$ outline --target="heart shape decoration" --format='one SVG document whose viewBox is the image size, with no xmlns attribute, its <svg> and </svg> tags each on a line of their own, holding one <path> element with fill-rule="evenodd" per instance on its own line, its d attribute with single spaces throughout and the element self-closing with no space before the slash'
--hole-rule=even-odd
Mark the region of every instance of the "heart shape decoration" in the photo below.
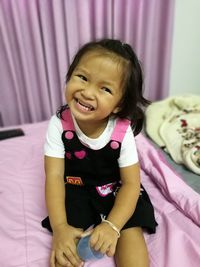
<svg viewBox="0 0 200 267">
<path fill-rule="evenodd" d="M 66 152 L 66 157 L 69 159 L 71 159 L 71 153 L 70 152 Z"/>
<path fill-rule="evenodd" d="M 80 151 L 76 151 L 74 154 L 76 158 L 81 159 L 85 158 L 86 154 L 86 151 L 82 150 Z"/>
</svg>

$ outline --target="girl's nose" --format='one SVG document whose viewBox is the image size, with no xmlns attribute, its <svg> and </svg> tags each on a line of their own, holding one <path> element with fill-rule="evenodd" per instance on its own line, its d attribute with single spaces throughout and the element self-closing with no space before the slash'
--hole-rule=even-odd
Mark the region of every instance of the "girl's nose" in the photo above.
<svg viewBox="0 0 200 267">
<path fill-rule="evenodd" d="M 94 86 L 90 85 L 86 86 L 81 92 L 82 96 L 87 99 L 94 99 L 95 95 L 95 90 Z"/>
</svg>

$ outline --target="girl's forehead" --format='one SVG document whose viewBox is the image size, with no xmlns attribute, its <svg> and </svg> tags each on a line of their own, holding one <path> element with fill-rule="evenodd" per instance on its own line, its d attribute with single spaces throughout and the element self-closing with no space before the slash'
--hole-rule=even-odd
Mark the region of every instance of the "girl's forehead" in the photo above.
<svg viewBox="0 0 200 267">
<path fill-rule="evenodd" d="M 99 82 L 105 82 L 114 85 L 115 88 L 119 88 L 123 87 L 124 79 L 123 71 L 121 62 L 120 61 L 116 59 L 116 55 L 115 57 L 108 53 L 97 52 L 91 51 L 93 52 L 89 52 L 83 56 L 82 57 L 75 69 L 75 72 L 83 72 L 86 76 L 89 75 L 88 77 L 93 79 Z"/>
<path fill-rule="evenodd" d="M 111 52 L 102 50 L 100 51 L 96 50 L 98 51 L 89 51 L 81 57 L 77 66 L 78 67 L 92 67 L 93 65 L 98 66 L 103 68 L 105 67 L 109 67 L 115 69 L 121 73 L 123 69 L 124 64 L 122 64 L 123 58 Z"/>
</svg>

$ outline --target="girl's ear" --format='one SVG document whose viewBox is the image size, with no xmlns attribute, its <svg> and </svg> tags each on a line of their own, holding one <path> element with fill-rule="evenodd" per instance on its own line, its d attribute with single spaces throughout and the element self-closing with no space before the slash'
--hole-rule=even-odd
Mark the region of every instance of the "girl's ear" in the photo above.
<svg viewBox="0 0 200 267">
<path fill-rule="evenodd" d="M 116 107 L 113 111 L 112 113 L 115 114 L 119 112 L 120 111 L 120 107 Z"/>
</svg>

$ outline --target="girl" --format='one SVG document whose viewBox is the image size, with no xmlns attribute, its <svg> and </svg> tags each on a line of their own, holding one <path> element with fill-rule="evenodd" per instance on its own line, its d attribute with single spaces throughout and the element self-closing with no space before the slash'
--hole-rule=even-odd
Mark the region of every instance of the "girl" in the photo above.
<svg viewBox="0 0 200 267">
<path fill-rule="evenodd" d="M 122 43 L 118 40 L 106 39 L 84 45 L 76 55 L 68 71 L 65 91 L 66 105 L 61 107 L 55 115 L 50 120 L 45 147 L 46 200 L 49 216 L 41 223 L 53 233 L 53 240 L 51 258 L 51 267 L 66 266 L 84 266 L 77 254 L 76 247 L 77 242 L 87 228 L 93 225 L 89 244 L 95 249 L 109 256 L 115 255 L 116 265 L 120 267 L 147 267 L 149 263 L 147 250 L 142 231 L 142 227 L 151 233 L 155 232 L 156 224 L 153 208 L 146 192 L 140 184 L 140 171 L 134 137 L 142 128 L 143 116 L 142 106 L 149 103 L 142 95 L 142 74 L 139 62 L 131 47 L 127 44 Z"/>
</svg>

